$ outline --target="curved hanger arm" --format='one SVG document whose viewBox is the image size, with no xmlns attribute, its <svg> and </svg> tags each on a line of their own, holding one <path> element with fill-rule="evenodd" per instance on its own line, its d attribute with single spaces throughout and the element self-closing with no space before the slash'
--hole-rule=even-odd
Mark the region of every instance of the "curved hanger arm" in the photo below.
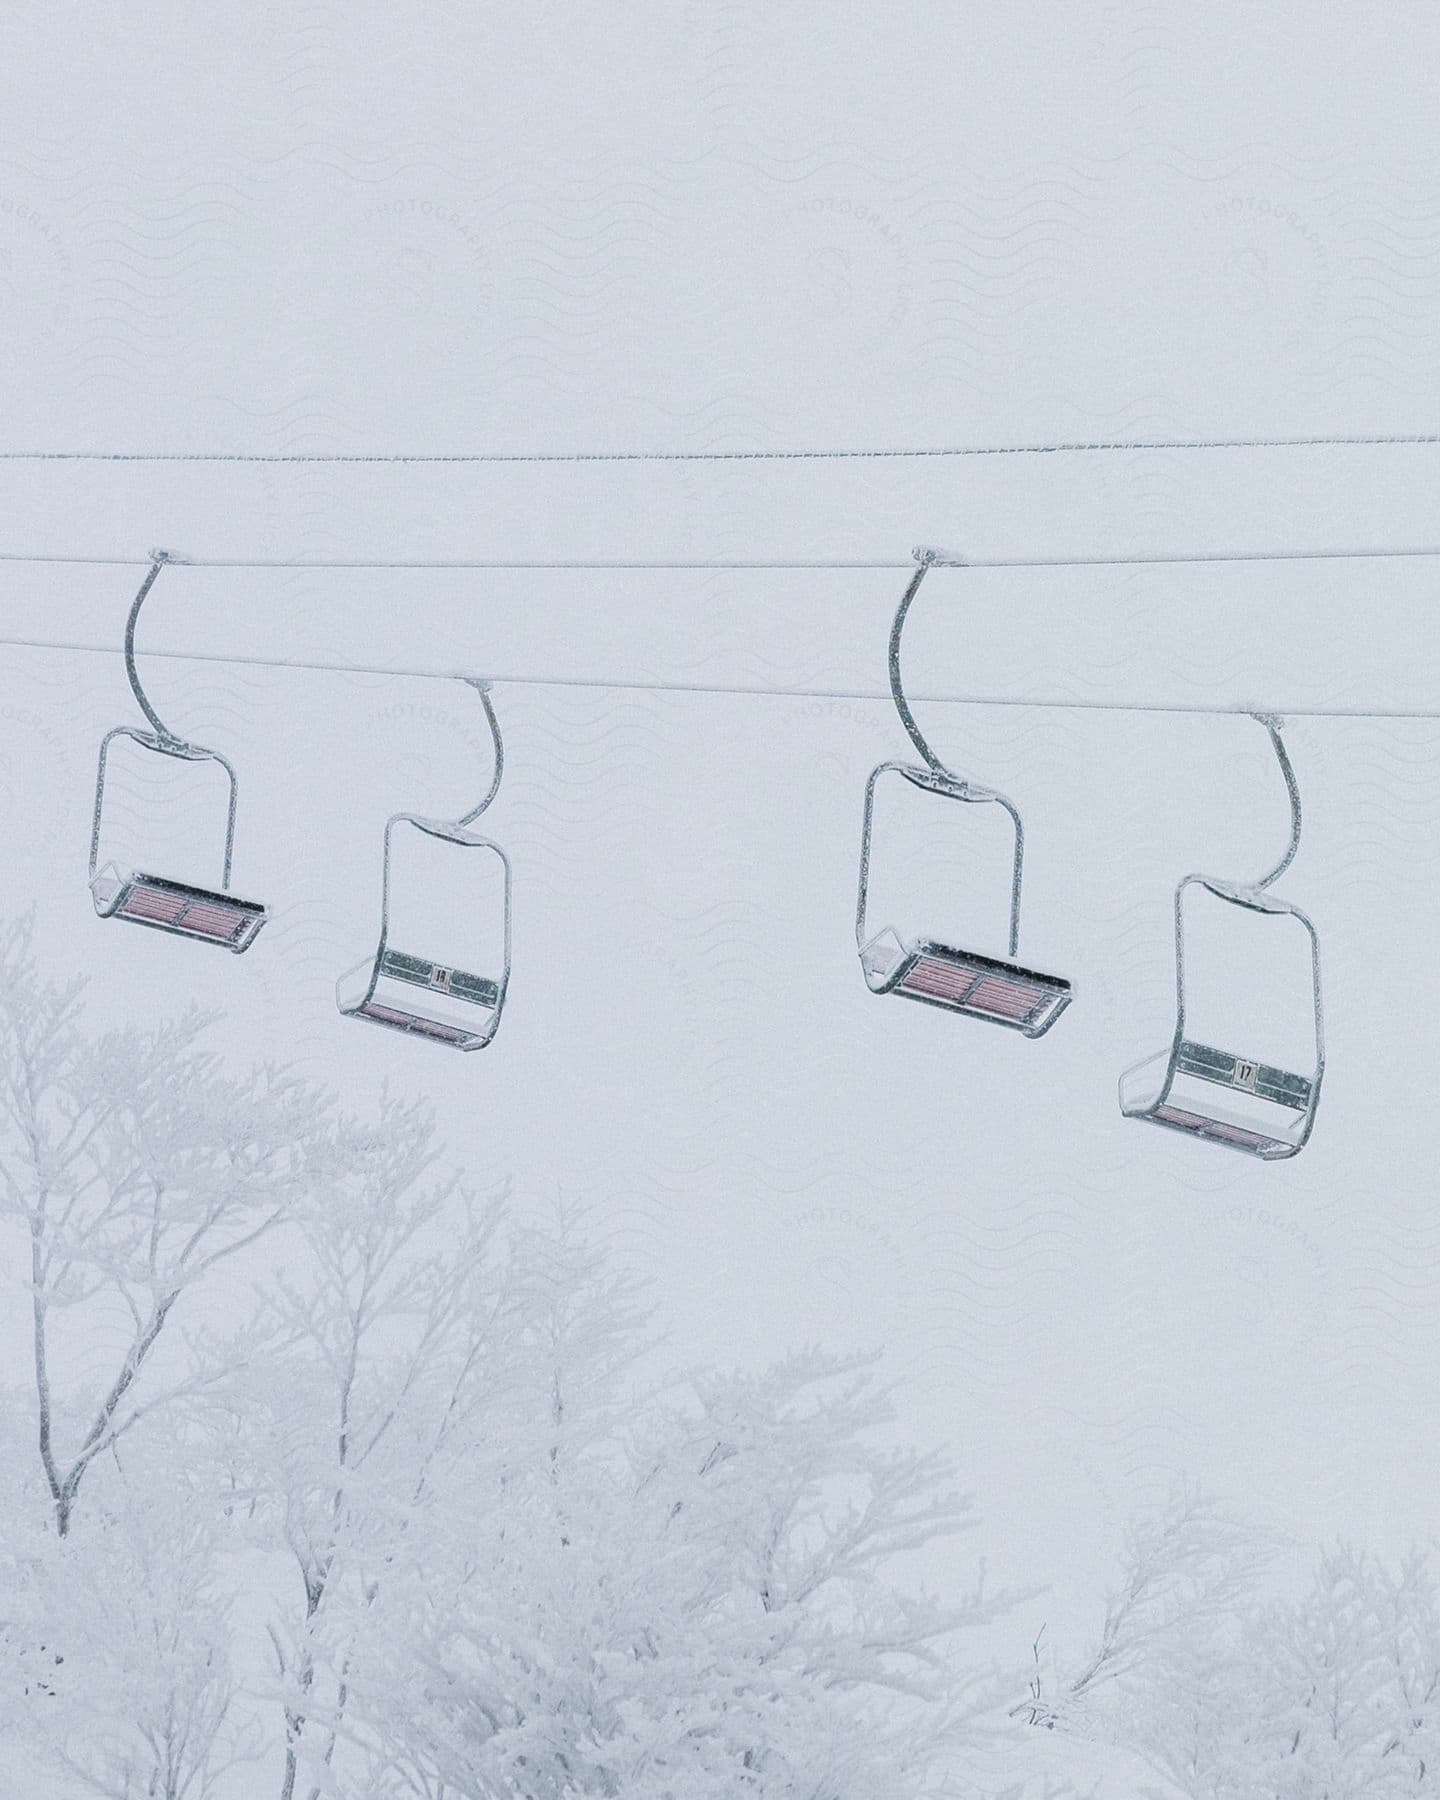
<svg viewBox="0 0 1440 1800">
<path fill-rule="evenodd" d="M 895 705 L 905 730 L 926 764 L 936 773 L 952 781 L 958 780 L 933 751 L 918 726 L 904 692 L 900 655 L 904 627 L 909 611 L 927 571 L 936 560 L 936 552 L 920 547 L 914 553 L 918 566 L 903 595 L 896 612 L 890 634 L 888 660 L 890 685 Z"/>
<path fill-rule="evenodd" d="M 1278 863 L 1266 874 L 1253 884 L 1256 889 L 1267 889 L 1290 865 L 1298 850 L 1301 835 L 1302 813 L 1298 785 L 1291 762 L 1281 736 L 1283 721 L 1275 715 L 1254 713 L 1252 717 L 1266 729 L 1280 767 L 1289 798 L 1291 817 L 1290 839 L 1286 851 Z"/>
<path fill-rule="evenodd" d="M 469 826 L 484 813 L 495 797 L 502 779 L 504 764 L 503 742 L 490 695 L 490 682 L 481 679 L 465 677 L 466 684 L 475 688 L 480 697 L 491 732 L 494 749 L 493 775 L 489 788 L 478 805 L 455 821 L 456 827 L 463 828 Z"/>
<path fill-rule="evenodd" d="M 1023 826 L 1017 809 L 1003 794 L 971 784 L 955 774 L 932 750 L 913 715 L 904 691 L 900 653 L 905 621 L 925 575 L 932 565 L 959 566 L 961 559 L 926 547 L 918 547 L 912 552 L 918 565 L 900 601 L 892 625 L 889 642 L 889 679 L 895 705 L 904 728 L 929 769 L 960 799 L 997 801 L 1012 819 L 1014 833 L 1009 940 L 1010 957 L 1018 955 L 1019 928 L 1024 847 Z M 862 936 L 873 784 L 867 792 L 864 854 L 862 860 L 860 909 L 857 921 L 857 934 Z"/>
<path fill-rule="evenodd" d="M 162 568 L 172 560 L 168 552 L 156 549 L 152 553 L 152 564 L 132 604 L 125 630 L 124 653 L 127 676 L 136 700 L 164 747 L 188 750 L 196 748 L 170 730 L 156 712 L 145 693 L 138 674 L 135 656 L 135 631 L 140 611 Z"/>
</svg>

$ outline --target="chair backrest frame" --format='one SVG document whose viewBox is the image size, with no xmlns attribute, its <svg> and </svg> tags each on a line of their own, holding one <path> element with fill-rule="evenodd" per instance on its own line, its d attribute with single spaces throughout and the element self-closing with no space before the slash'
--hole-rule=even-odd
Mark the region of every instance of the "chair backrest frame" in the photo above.
<svg viewBox="0 0 1440 1800">
<path fill-rule="evenodd" d="M 1307 1141 L 1313 1126 L 1325 1067 L 1324 1023 L 1318 933 L 1310 916 L 1299 907 L 1254 884 L 1241 884 L 1193 873 L 1180 879 L 1174 894 L 1174 918 L 1176 957 L 1176 1022 L 1163 1083 L 1148 1111 L 1167 1103 L 1179 1069 L 1182 1045 L 1186 1042 L 1187 999 L 1185 949 L 1185 897 L 1190 887 L 1201 886 L 1225 903 L 1265 915 L 1294 918 L 1306 932 L 1310 949 L 1312 1011 L 1315 1054 L 1307 1104 L 1293 1149 L 1298 1151 Z"/>
<path fill-rule="evenodd" d="M 114 728 L 102 738 L 99 753 L 89 859 L 89 880 L 93 885 L 99 865 L 99 851 L 109 750 L 114 739 L 121 737 L 129 738 L 151 752 L 186 762 L 214 762 L 222 768 L 228 780 L 228 801 L 222 877 L 219 891 L 228 893 L 231 877 L 238 798 L 238 780 L 233 764 L 221 753 L 180 740 L 124 725 Z"/>
<path fill-rule="evenodd" d="M 1008 953 L 1013 960 L 1018 954 L 1024 843 L 1023 825 L 1017 809 L 1004 794 L 926 767 L 896 760 L 883 762 L 873 770 L 867 782 L 864 801 L 861 850 L 856 911 L 856 947 L 863 953 L 869 943 L 866 932 L 875 793 L 880 776 L 892 772 L 913 785 L 951 800 L 967 803 L 998 803 L 1012 823 L 1014 843 L 1011 884 Z"/>
<path fill-rule="evenodd" d="M 389 943 L 391 907 L 392 843 L 395 827 L 407 824 L 429 837 L 464 848 L 487 851 L 499 859 L 503 873 L 503 964 L 493 1011 L 497 1025 L 504 1005 L 511 969 L 512 939 L 512 870 L 508 856 L 496 842 L 459 823 L 439 820 L 410 812 L 397 812 L 387 819 L 383 839 L 381 912 L 379 938 L 366 991 L 354 1010 L 361 1010 L 372 1002 L 382 971 L 382 965 Z"/>
</svg>

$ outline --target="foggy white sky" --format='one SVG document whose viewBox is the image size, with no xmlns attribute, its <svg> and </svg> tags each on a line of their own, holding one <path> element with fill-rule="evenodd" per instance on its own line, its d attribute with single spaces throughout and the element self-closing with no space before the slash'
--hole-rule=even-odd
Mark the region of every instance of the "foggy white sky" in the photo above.
<svg viewBox="0 0 1440 1800">
<path fill-rule="evenodd" d="M 850 939 L 861 792 L 869 767 L 906 746 L 883 692 L 885 638 L 903 574 L 167 571 L 144 618 L 142 649 L 495 673 L 510 766 L 489 823 L 516 863 L 515 975 L 502 1034 L 482 1057 L 460 1058 L 337 1019 L 330 993 L 373 932 L 381 823 L 393 807 L 459 811 L 480 787 L 485 739 L 473 696 L 454 683 L 155 660 L 146 673 L 162 713 L 232 756 L 242 775 L 235 885 L 275 914 L 253 953 L 239 960 L 94 920 L 83 874 L 98 736 L 132 714 L 117 647 L 138 571 L 1 564 L 5 637 L 114 647 L 111 655 L 9 648 L 0 667 L 0 786 L 8 907 L 40 903 L 47 946 L 90 974 L 107 1009 L 224 1005 L 238 1052 L 290 1058 L 362 1096 L 384 1079 L 431 1095 L 458 1150 L 527 1200 L 588 1199 L 655 1284 L 680 1359 L 758 1359 L 800 1338 L 884 1345 L 914 1434 L 956 1443 L 984 1509 L 993 1560 L 1057 1583 L 1053 1617 L 1091 1608 L 1124 1516 L 1187 1471 L 1306 1541 L 1347 1531 L 1383 1548 L 1432 1530 L 1439 1268 L 1429 1136 L 1437 1045 L 1431 932 L 1440 759 L 1436 724 L 1295 719 L 1288 736 L 1307 805 L 1305 846 L 1282 885 L 1322 930 L 1331 1061 L 1314 1142 L 1294 1164 L 1269 1168 L 1120 1120 L 1115 1075 L 1169 1035 L 1171 886 L 1190 867 L 1243 876 L 1283 841 L 1283 796 L 1258 728 L 1240 719 L 931 705 L 923 716 L 942 755 L 1015 795 L 1030 834 L 1023 953 L 1075 980 L 1077 1003 L 1042 1044 L 866 993 Z M 633 6 L 619 19 L 542 1 L 516 14 L 446 6 L 37 13 L 0 73 L 0 384 L 5 448 L 335 450 L 875 447 L 1124 436 L 1424 432 L 1440 422 L 1440 144 L 1430 9 L 884 6 Z M 272 558 L 896 559 L 929 540 L 981 557 L 1439 544 L 1433 447 L 875 463 L 377 470 L 0 464 L 3 552 Z M 1423 709 L 1437 704 L 1434 561 L 932 575 L 906 648 L 917 692 L 1150 703 Z M 867 689 L 871 702 L 515 684 L 504 677 Z M 986 919 L 985 868 L 963 860 L 950 916 Z"/>
</svg>

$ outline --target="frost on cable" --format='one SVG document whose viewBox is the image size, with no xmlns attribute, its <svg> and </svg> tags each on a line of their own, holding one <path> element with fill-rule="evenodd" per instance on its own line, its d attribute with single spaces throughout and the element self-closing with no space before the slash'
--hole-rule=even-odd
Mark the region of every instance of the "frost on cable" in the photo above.
<svg viewBox="0 0 1440 1800">
<path fill-rule="evenodd" d="M 153 731 L 120 726 L 107 733 L 100 747 L 89 859 L 89 882 L 96 913 L 103 918 L 117 918 L 243 953 L 254 940 L 267 916 L 264 905 L 229 893 L 237 801 L 237 782 L 233 766 L 221 755 L 175 736 L 154 711 L 139 681 L 134 654 L 134 635 L 139 612 L 162 567 L 170 560 L 166 552 L 156 551 L 148 574 L 133 602 L 126 627 L 124 653 L 131 688 Z M 229 787 L 220 888 L 212 889 L 99 860 L 108 757 L 113 740 L 124 737 L 153 753 L 185 763 L 213 762 L 224 771 Z"/>
<path fill-rule="evenodd" d="M 1017 962 L 1023 858 L 1023 829 L 1017 810 L 1005 796 L 956 777 L 933 753 L 916 723 L 903 690 L 899 654 L 904 623 L 923 576 L 937 557 L 932 550 L 915 551 L 919 565 L 899 605 L 890 635 L 889 668 L 892 693 L 903 725 L 924 759 L 923 766 L 891 761 L 880 765 L 870 775 L 865 794 L 856 932 L 862 970 L 872 993 L 894 994 L 1015 1029 L 1032 1038 L 1045 1033 L 1069 1004 L 1073 993 L 1068 980 L 1025 967 Z M 1008 960 L 984 954 L 927 936 L 905 939 L 891 926 L 871 934 L 867 922 L 875 790 L 881 775 L 893 773 L 920 789 L 952 802 L 997 804 L 1009 815 L 1015 835 L 1011 873 Z"/>
<path fill-rule="evenodd" d="M 336 988 L 338 1009 L 344 1016 L 358 1018 L 456 1049 L 471 1051 L 486 1047 L 498 1027 L 509 977 L 511 932 L 510 865 L 501 847 L 469 828 L 495 797 L 503 771 L 503 745 L 486 682 L 470 681 L 479 692 L 494 742 L 494 767 L 490 788 L 478 806 L 454 822 L 407 813 L 395 814 L 387 821 L 384 838 L 379 948 L 340 978 Z M 399 825 L 461 850 L 476 850 L 499 860 L 503 881 L 503 960 L 499 976 L 492 978 L 417 954 L 395 950 L 390 944 L 393 837 Z"/>
<path fill-rule="evenodd" d="M 1301 812 L 1298 788 L 1276 718 L 1255 714 L 1267 730 L 1285 780 L 1291 808 L 1291 834 L 1287 851 L 1277 866 L 1256 882 L 1244 884 L 1193 874 L 1183 877 L 1174 894 L 1174 922 L 1176 949 L 1176 1027 L 1170 1046 L 1133 1066 L 1120 1077 L 1120 1106 L 1126 1117 L 1142 1120 L 1265 1160 L 1288 1159 L 1304 1147 L 1313 1126 L 1325 1061 L 1318 939 L 1313 923 L 1299 908 L 1267 891 L 1295 857 L 1300 838 Z M 1308 990 L 1296 996 L 1296 1010 L 1313 1029 L 1314 1065 L 1304 1074 L 1272 1065 L 1233 1049 L 1200 1043 L 1187 1034 L 1187 990 L 1185 944 L 1185 903 L 1189 891 L 1197 886 L 1253 921 L 1269 921 L 1266 931 L 1302 929 L 1308 941 Z"/>
</svg>

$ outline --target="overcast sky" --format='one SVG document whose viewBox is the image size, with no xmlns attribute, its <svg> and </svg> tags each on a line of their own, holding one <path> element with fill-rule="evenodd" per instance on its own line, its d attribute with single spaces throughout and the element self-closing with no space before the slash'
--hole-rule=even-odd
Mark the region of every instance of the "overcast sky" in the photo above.
<svg viewBox="0 0 1440 1800">
<path fill-rule="evenodd" d="M 851 938 L 861 798 L 868 769 L 908 747 L 884 689 L 886 635 L 905 571 L 165 571 L 140 627 L 151 696 L 177 730 L 225 750 L 241 773 L 234 886 L 274 915 L 243 959 L 94 919 L 84 873 L 98 738 L 134 714 L 118 650 L 139 567 L 0 565 L 3 636 L 0 670 L 0 795 L 7 907 L 39 904 L 47 950 L 87 973 L 113 1015 L 216 1003 L 238 1052 L 292 1059 L 361 1098 L 384 1081 L 432 1096 L 454 1148 L 525 1204 L 585 1200 L 655 1285 L 677 1360 L 757 1361 L 798 1340 L 884 1347 L 912 1436 L 955 1444 L 982 1506 L 995 1565 L 1054 1583 L 1051 1618 L 1092 1615 L 1125 1516 L 1188 1472 L 1307 1543 L 1346 1532 L 1385 1549 L 1433 1529 L 1440 1249 L 1432 1177 L 1437 984 L 1431 963 L 1440 761 L 1436 722 L 1305 714 L 1436 707 L 1435 560 L 936 571 L 917 602 L 906 667 L 937 751 L 1016 800 L 1028 830 L 1022 960 L 1072 979 L 1076 1003 L 1043 1042 L 866 992 Z M 1440 430 L 1439 24 L 1430 8 L 888 5 L 381 8 L 37 10 L 0 69 L 0 434 L 7 449 L 369 452 L 846 449 Z M 1439 546 L 1440 446 L 912 460 L 461 467 L 0 464 L 5 555 L 306 561 L 889 561 L 931 541 L 978 560 Z M 1306 838 L 1281 886 L 1321 931 L 1330 1066 L 1312 1143 L 1273 1167 L 1121 1119 L 1114 1078 L 1172 1031 L 1171 889 L 1183 873 L 1258 874 L 1284 846 L 1285 795 L 1257 725 L 1163 707 L 1288 708 Z M 374 948 L 381 826 L 391 810 L 463 811 L 488 780 L 488 741 L 473 693 L 420 672 L 491 674 L 509 761 L 488 825 L 515 862 L 514 985 L 495 1046 L 464 1058 L 338 1018 L 333 979 Z M 987 818 L 944 806 L 916 850 L 875 864 L 895 906 L 975 949 L 1002 949 L 1008 854 Z M 114 825 L 213 880 L 217 818 L 120 772 Z M 1264 1013 L 1303 1045 L 1309 993 L 1277 959 Z M 469 918 L 460 855 L 415 880 Z M 476 893 L 477 959 L 494 926 Z"/>
</svg>

